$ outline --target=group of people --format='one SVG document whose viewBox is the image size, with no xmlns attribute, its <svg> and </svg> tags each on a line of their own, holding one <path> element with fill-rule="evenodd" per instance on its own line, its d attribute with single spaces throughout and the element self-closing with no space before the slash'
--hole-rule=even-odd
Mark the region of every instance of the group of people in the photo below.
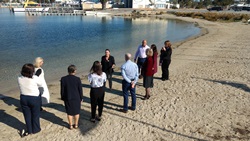
<svg viewBox="0 0 250 141">
<path fill-rule="evenodd" d="M 39 57 L 35 59 L 34 64 L 29 63 L 23 65 L 20 76 L 18 78 L 18 82 L 20 90 L 20 102 L 26 125 L 27 129 L 20 134 L 24 136 L 37 133 L 41 130 L 40 125 L 40 111 L 45 110 L 42 105 L 50 102 L 50 97 L 48 88 L 44 76 L 44 72 L 42 68 L 43 62 L 43 58 Z M 123 102 L 123 108 L 119 111 L 127 113 L 129 109 L 134 111 L 136 108 L 136 85 L 139 79 L 143 79 L 143 86 L 145 89 L 145 95 L 143 99 L 144 100 L 150 99 L 150 89 L 153 88 L 153 77 L 157 70 L 157 63 L 158 53 L 156 45 L 154 43 L 149 47 L 146 40 L 143 40 L 141 45 L 138 48 L 135 54 L 134 61 L 131 62 L 132 56 L 129 52 L 125 54 L 125 63 L 121 66 L 122 84 L 122 89 L 124 101 Z M 112 91 L 112 75 L 116 66 L 114 57 L 110 55 L 110 50 L 106 48 L 105 55 L 101 57 L 101 61 L 95 61 L 92 66 L 89 73 L 88 78 L 91 87 L 90 91 L 91 113 L 90 121 L 94 122 L 102 120 L 102 115 L 105 93 L 106 87 L 109 87 L 109 90 Z M 81 102 L 83 102 L 83 95 L 81 79 L 75 75 L 77 69 L 75 65 L 70 65 L 68 68 L 68 75 L 61 78 L 60 84 L 61 88 L 60 92 L 61 98 L 64 102 L 65 108 L 67 115 L 69 125 L 69 129 L 78 128 L 78 124 L 80 116 L 80 112 Z M 162 81 L 169 80 L 169 73 L 168 69 L 171 62 L 171 58 L 172 50 L 170 41 L 165 41 L 164 45 L 161 49 L 160 60 L 159 64 L 162 68 Z M 129 91 L 132 98 L 132 103 L 130 107 L 128 105 L 128 101 Z M 98 105 L 98 114 L 95 113 Z M 108 86 L 106 86 L 106 82 L 108 79 Z"/>
</svg>

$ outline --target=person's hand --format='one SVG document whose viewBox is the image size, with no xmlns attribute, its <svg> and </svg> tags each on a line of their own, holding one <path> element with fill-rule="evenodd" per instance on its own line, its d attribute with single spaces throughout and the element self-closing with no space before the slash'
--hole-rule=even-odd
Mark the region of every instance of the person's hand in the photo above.
<svg viewBox="0 0 250 141">
<path fill-rule="evenodd" d="M 115 64 L 114 65 L 113 63 L 112 68 L 115 68 Z"/>
<path fill-rule="evenodd" d="M 134 81 L 131 81 L 131 88 L 134 88 L 135 86 L 135 85 Z"/>
<path fill-rule="evenodd" d="M 151 69 L 154 70 L 154 68 Z"/>
</svg>

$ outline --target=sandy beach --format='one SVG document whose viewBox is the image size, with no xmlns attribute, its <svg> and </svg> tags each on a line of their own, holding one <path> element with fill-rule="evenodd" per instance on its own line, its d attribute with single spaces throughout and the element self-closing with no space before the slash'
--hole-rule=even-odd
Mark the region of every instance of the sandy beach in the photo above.
<svg viewBox="0 0 250 141">
<path fill-rule="evenodd" d="M 63 103 L 60 99 L 60 81 L 48 84 L 51 95 L 51 103 L 46 106 L 47 112 L 42 112 L 40 121 L 42 130 L 40 133 L 22 138 L 19 136 L 18 132 L 25 127 L 23 115 L 20 110 L 19 97 L 19 92 L 15 92 L 9 97 L 4 97 L 0 96 L 0 141 L 14 141 L 21 140 L 44 141 L 48 140 L 57 141 L 75 140 L 125 141 L 129 140 L 140 141 L 151 141 L 155 140 L 166 141 L 219 140 L 250 140 L 250 50 L 249 46 L 250 26 L 242 22 L 232 23 L 211 22 L 199 19 L 176 17 L 172 15 L 165 14 L 157 17 L 180 19 L 185 21 L 197 23 L 203 29 L 201 35 L 173 45 L 172 62 L 170 66 L 170 81 L 160 81 L 161 72 L 159 68 L 154 80 L 154 85 L 151 98 L 145 101 L 141 100 L 145 93 L 142 83 L 142 78 L 137 86 L 137 107 L 136 111 L 130 111 L 125 114 L 117 110 L 123 106 L 123 98 L 121 88 L 121 84 L 122 78 L 118 70 L 114 73 L 113 84 L 113 91 L 106 91 L 103 116 L 103 120 L 95 123 L 90 122 L 90 110 L 89 87 L 86 77 L 82 77 L 83 90 L 84 94 L 84 101 L 81 108 L 80 124 L 78 129 L 70 130 L 68 128 L 67 119 Z"/>
</svg>

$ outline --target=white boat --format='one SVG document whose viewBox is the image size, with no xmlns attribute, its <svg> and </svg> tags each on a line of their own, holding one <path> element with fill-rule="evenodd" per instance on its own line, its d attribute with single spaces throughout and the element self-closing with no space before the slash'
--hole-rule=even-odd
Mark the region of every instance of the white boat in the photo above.
<svg viewBox="0 0 250 141">
<path fill-rule="evenodd" d="M 13 12 L 48 12 L 49 11 L 49 7 L 46 7 L 42 8 L 13 8 Z"/>
<path fill-rule="evenodd" d="M 49 11 L 49 7 L 43 7 L 39 6 L 39 4 L 35 2 L 27 0 L 24 2 L 23 8 L 12 8 L 12 11 L 15 12 L 47 12 Z"/>
</svg>

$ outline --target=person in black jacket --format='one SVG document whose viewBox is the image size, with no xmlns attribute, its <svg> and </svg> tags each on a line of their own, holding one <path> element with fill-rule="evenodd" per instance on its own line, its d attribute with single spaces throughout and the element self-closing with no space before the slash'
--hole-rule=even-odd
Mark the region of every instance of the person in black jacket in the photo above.
<svg viewBox="0 0 250 141">
<path fill-rule="evenodd" d="M 81 102 L 83 98 L 82 85 L 80 78 L 75 76 L 76 72 L 76 68 L 74 65 L 70 65 L 68 68 L 68 73 L 70 74 L 61 78 L 61 98 L 64 102 L 67 115 L 69 123 L 69 129 L 78 128 L 79 115 L 80 113 Z M 74 126 L 73 123 L 73 117 L 74 119 Z"/>
<path fill-rule="evenodd" d="M 114 57 L 110 55 L 110 50 L 108 49 L 105 50 L 105 54 L 104 57 L 103 55 L 101 59 L 102 71 L 106 73 L 108 81 L 109 81 L 109 89 L 112 90 L 112 73 L 115 71 L 113 70 L 115 66 L 115 61 Z M 104 85 L 106 86 L 106 82 Z"/>
<path fill-rule="evenodd" d="M 171 44 L 169 40 L 168 40 L 164 42 L 164 45 L 166 46 L 162 47 L 161 52 L 160 59 L 160 63 L 162 70 L 162 81 L 169 80 L 169 66 L 171 62 L 172 49 Z"/>
</svg>

